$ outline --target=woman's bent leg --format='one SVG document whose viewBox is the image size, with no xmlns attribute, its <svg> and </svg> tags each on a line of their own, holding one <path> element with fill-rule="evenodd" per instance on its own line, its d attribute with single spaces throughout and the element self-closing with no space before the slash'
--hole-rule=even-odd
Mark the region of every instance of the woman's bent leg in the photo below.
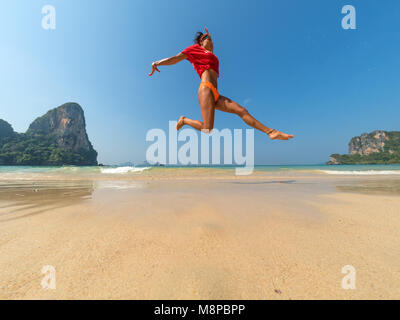
<svg viewBox="0 0 400 320">
<path fill-rule="evenodd" d="M 207 88 L 199 88 L 199 100 L 203 122 L 197 120 L 193 120 L 183 116 L 179 119 L 176 127 L 178 131 L 182 126 L 187 125 L 192 127 L 197 130 L 209 133 L 211 132 L 214 126 L 215 107 L 215 103 L 213 94 L 211 89 Z"/>
</svg>

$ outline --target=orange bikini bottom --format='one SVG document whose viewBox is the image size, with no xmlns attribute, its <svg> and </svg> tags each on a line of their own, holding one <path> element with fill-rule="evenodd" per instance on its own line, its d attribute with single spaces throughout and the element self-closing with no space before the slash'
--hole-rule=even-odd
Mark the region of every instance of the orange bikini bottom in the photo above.
<svg viewBox="0 0 400 320">
<path fill-rule="evenodd" d="M 211 82 L 201 82 L 200 84 L 199 91 L 203 85 L 204 86 L 205 86 L 211 89 L 213 93 L 215 101 L 216 103 L 220 95 L 218 91 Z"/>
</svg>

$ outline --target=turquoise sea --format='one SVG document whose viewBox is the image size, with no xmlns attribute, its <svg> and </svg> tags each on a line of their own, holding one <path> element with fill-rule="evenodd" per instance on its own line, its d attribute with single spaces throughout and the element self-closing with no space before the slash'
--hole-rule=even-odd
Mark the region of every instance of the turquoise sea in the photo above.
<svg viewBox="0 0 400 320">
<path fill-rule="evenodd" d="M 167 184 L 169 189 L 180 186 L 185 190 L 204 183 L 214 185 L 213 181 L 217 183 L 232 183 L 244 190 L 251 189 L 255 191 L 270 187 L 269 192 L 280 190 L 284 195 L 290 192 L 301 193 L 303 197 L 310 196 L 324 192 L 355 192 L 400 195 L 400 164 L 396 165 L 330 165 L 320 164 L 318 165 L 256 165 L 251 175 L 239 176 L 235 174 L 235 166 L 120 166 L 95 166 L 89 167 L 67 166 L 54 167 L 10 166 L 0 166 L 0 200 L 21 197 L 26 200 L 28 196 L 32 196 L 32 191 L 39 190 L 54 193 L 60 192 L 64 198 L 64 190 L 75 190 L 73 194 L 79 195 L 83 192 L 84 196 L 92 195 L 95 190 L 131 190 L 147 190 L 146 186 L 153 185 L 152 182 L 163 181 Z M 33 193 L 38 196 L 46 195 L 45 192 Z M 190 181 L 196 181 L 193 185 Z"/>
<path fill-rule="evenodd" d="M 234 169 L 237 166 L 159 166 L 155 167 L 137 166 L 99 166 L 85 167 L 69 166 L 51 167 L 29 166 L 0 166 L 0 179 L 20 179 L 26 177 L 43 178 L 62 175 L 64 177 L 73 176 L 88 175 L 92 177 L 113 176 L 129 176 L 166 174 L 171 175 L 175 173 L 191 175 L 191 173 L 213 175 L 213 173 L 226 174 L 234 174 Z M 254 174 L 300 174 L 333 175 L 400 175 L 400 164 L 390 165 L 328 165 L 321 164 L 317 165 L 256 165 L 254 168 Z"/>
</svg>

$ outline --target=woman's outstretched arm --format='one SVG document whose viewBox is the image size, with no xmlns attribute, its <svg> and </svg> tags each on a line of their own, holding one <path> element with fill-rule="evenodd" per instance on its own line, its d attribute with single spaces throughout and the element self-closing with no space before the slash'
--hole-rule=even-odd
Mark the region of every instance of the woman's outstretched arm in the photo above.
<svg viewBox="0 0 400 320">
<path fill-rule="evenodd" d="M 156 71 L 160 72 L 157 67 L 159 66 L 166 65 L 173 65 L 187 58 L 186 54 L 185 54 L 181 52 L 175 56 L 168 58 L 163 59 L 153 62 L 151 68 L 151 73 L 148 75 L 151 76 Z"/>
</svg>

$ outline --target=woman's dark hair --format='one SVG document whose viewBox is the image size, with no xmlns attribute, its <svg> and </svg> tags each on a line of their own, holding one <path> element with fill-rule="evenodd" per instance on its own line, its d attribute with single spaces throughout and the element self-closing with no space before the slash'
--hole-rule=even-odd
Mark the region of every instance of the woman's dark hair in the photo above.
<svg viewBox="0 0 400 320">
<path fill-rule="evenodd" d="M 201 32 L 197 32 L 194 39 L 194 43 L 196 44 L 200 44 L 200 40 L 203 35 L 203 33 Z"/>
</svg>

